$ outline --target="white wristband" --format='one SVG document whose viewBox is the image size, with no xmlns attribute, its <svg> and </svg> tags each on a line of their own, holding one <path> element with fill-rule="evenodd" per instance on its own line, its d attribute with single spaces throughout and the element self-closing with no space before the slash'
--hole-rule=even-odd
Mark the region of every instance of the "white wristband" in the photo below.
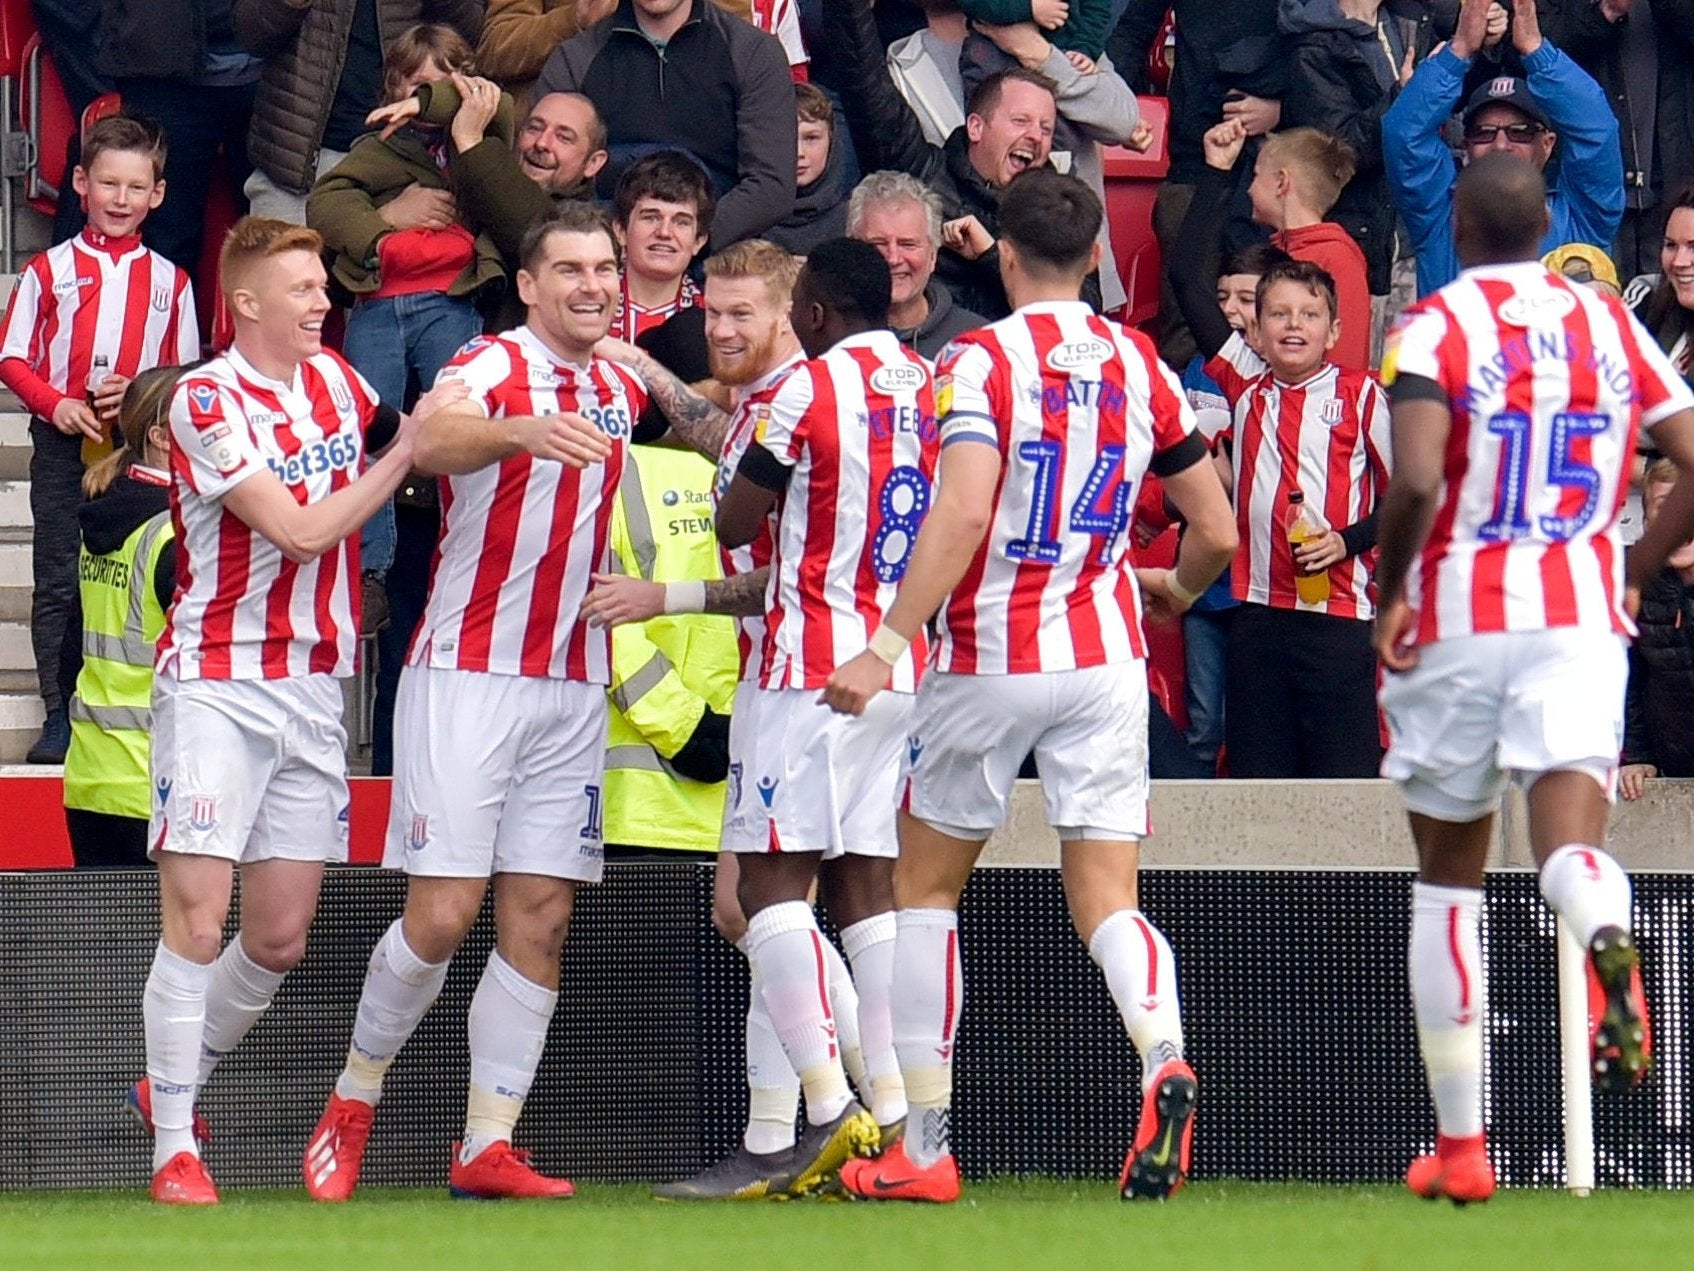
<svg viewBox="0 0 1694 1271">
<path fill-rule="evenodd" d="M 1199 598 L 1202 592 L 1192 591 L 1181 583 L 1176 570 L 1173 566 L 1167 573 L 1167 587 L 1171 594 L 1185 605 L 1192 606 Z"/>
<path fill-rule="evenodd" d="M 704 612 L 705 604 L 705 582 L 696 580 L 663 584 L 665 591 L 663 613 L 668 614 L 692 614 Z"/>
<path fill-rule="evenodd" d="M 906 652 L 911 641 L 885 625 L 879 627 L 871 636 L 867 646 L 870 651 L 892 668 Z"/>
</svg>

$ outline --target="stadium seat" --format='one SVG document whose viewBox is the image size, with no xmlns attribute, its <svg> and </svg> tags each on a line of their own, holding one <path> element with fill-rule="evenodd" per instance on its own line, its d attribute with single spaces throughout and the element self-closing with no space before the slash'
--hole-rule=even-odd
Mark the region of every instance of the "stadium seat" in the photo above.
<svg viewBox="0 0 1694 1271">
<path fill-rule="evenodd" d="M 1143 623 L 1148 647 L 1149 688 L 1178 729 L 1185 730 L 1188 724 L 1185 700 L 1185 654 L 1181 624 L 1148 621 Z M 1134 552 L 1134 565 L 1146 568 L 1165 568 L 1174 565 L 1177 548 L 1177 533 L 1165 512 L 1162 486 L 1156 477 L 1148 477 L 1138 497 L 1135 515 L 1138 524 L 1164 527 L 1145 548 L 1137 547 Z"/>
<path fill-rule="evenodd" d="M 14 133 L 20 84 L 23 77 L 25 46 L 38 32 L 29 0 L 0 0 L 0 151 L 8 150 Z M 0 172 L 0 270 L 11 274 L 16 268 L 14 241 L 14 193 L 9 173 Z"/>
<path fill-rule="evenodd" d="M 29 140 L 29 155 L 25 172 L 24 196 L 29 205 L 49 217 L 55 214 L 59 188 L 70 177 L 66 167 L 68 144 L 78 123 L 54 63 L 37 34 L 31 36 L 24 49 L 24 70 L 18 102 L 19 121 Z"/>
<path fill-rule="evenodd" d="M 205 350 L 209 354 L 223 351 L 233 338 L 233 321 L 223 297 L 218 266 L 220 253 L 226 234 L 240 216 L 240 196 L 224 157 L 216 160 L 203 227 L 202 253 L 194 277 L 196 301 Z"/>
<path fill-rule="evenodd" d="M 1147 69 L 1150 82 L 1159 94 L 1168 95 L 1169 85 L 1174 63 L 1175 14 L 1173 9 L 1167 11 L 1156 35 L 1148 50 Z"/>
<path fill-rule="evenodd" d="M 1142 118 L 1154 135 L 1147 152 L 1139 154 L 1124 147 L 1103 147 L 1105 202 L 1119 274 L 1129 300 L 1116 316 L 1127 325 L 1138 326 L 1156 317 L 1159 304 L 1160 253 L 1153 232 L 1152 213 L 1156 194 L 1168 171 L 1169 104 L 1165 98 L 1144 96 L 1137 98 Z"/>
</svg>

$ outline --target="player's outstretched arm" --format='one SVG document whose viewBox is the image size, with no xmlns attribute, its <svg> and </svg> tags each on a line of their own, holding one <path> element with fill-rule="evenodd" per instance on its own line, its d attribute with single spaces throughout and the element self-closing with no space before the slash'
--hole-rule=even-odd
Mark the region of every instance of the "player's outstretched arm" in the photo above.
<svg viewBox="0 0 1694 1271">
<path fill-rule="evenodd" d="M 676 436 L 715 463 L 719 458 L 730 426 L 730 416 L 637 346 L 607 337 L 595 347 L 598 356 L 623 363 L 639 375 Z"/>
<path fill-rule="evenodd" d="M 1451 426 L 1451 414 L 1444 392 L 1434 382 L 1404 375 L 1397 382 L 1392 410 L 1392 450 L 1395 466 L 1382 502 L 1379 526 L 1379 557 L 1376 572 L 1379 602 L 1374 644 L 1382 662 L 1389 671 L 1405 671 L 1416 665 L 1418 652 L 1408 643 L 1413 617 L 1405 594 L 1408 575 L 1432 528 L 1444 477 L 1444 457 Z"/>
<path fill-rule="evenodd" d="M 1238 532 L 1233 511 L 1218 472 L 1210 457 L 1203 454 L 1187 467 L 1162 477 L 1167 499 L 1174 505 L 1187 526 L 1174 566 L 1168 570 L 1137 570 L 1137 577 L 1152 616 L 1175 616 L 1186 610 L 1230 564 L 1238 547 Z"/>
<path fill-rule="evenodd" d="M 865 651 L 835 670 L 819 700 L 840 713 L 858 715 L 887 684 L 891 669 L 923 626 L 956 587 L 975 558 L 992 521 L 995 495 L 1004 463 L 997 445 L 969 435 L 941 450 L 934 507 L 926 515 L 892 604 Z"/>
<path fill-rule="evenodd" d="M 555 415 L 490 418 L 473 409 L 442 410 L 423 423 L 417 440 L 416 465 L 420 471 L 434 475 L 452 475 L 473 472 L 522 452 L 580 469 L 608 458 L 612 449 L 611 438 L 578 412 L 562 412 Z"/>
<path fill-rule="evenodd" d="M 593 587 L 581 606 L 581 613 L 591 626 L 608 627 L 646 621 L 663 614 L 702 613 L 743 617 L 764 613 L 769 566 L 751 572 L 721 579 L 660 583 L 618 574 L 592 574 Z"/>
</svg>

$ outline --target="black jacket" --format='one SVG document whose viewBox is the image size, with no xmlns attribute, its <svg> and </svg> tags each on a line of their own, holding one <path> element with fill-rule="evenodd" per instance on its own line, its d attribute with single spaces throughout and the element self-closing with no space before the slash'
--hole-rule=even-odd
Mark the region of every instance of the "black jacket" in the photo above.
<svg viewBox="0 0 1694 1271">
<path fill-rule="evenodd" d="M 1359 166 L 1326 218 L 1343 226 L 1361 247 L 1366 258 L 1370 293 L 1386 295 L 1394 249 L 1395 210 L 1382 156 L 1382 117 L 1398 94 L 1398 69 L 1381 43 L 1375 27 L 1344 16 L 1336 0 L 1281 0 L 1278 23 L 1290 42 L 1287 93 L 1283 100 L 1280 128 L 1310 126 L 1339 137 L 1353 149 Z"/>
<path fill-rule="evenodd" d="M 1675 570 L 1665 569 L 1643 590 L 1637 622 L 1639 634 L 1630 652 L 1623 763 L 1652 763 L 1663 777 L 1694 777 L 1694 587 L 1684 582 Z"/>
<path fill-rule="evenodd" d="M 978 314 L 955 304 L 947 288 L 932 278 L 925 289 L 928 311 L 924 320 L 915 328 L 893 329 L 901 342 L 911 347 L 921 356 L 933 362 L 937 360 L 941 352 L 953 339 L 967 331 L 974 330 L 987 324 Z"/>
<path fill-rule="evenodd" d="M 956 128 L 941 148 L 926 140 L 918 119 L 890 77 L 868 0 L 825 0 L 828 59 L 863 172 L 894 170 L 907 172 L 939 193 L 946 220 L 974 214 L 990 236 L 998 240 L 998 189 L 971 166 L 966 125 Z M 935 274 L 961 306 L 992 322 L 1011 313 L 999 273 L 999 255 L 996 245 L 973 262 L 946 248 L 941 249 Z M 1102 301 L 1097 273 L 1088 275 L 1081 297 L 1097 309 Z"/>
<path fill-rule="evenodd" d="M 606 124 L 611 160 L 598 178 L 601 195 L 610 198 L 618 175 L 630 160 L 657 149 L 676 148 L 690 153 L 708 173 L 719 198 L 709 234 L 715 250 L 763 233 L 791 213 L 794 198 L 797 132 L 792 80 L 781 42 L 706 0 L 694 0 L 690 18 L 661 53 L 640 29 L 631 0 L 622 0 L 615 12 L 586 31 L 563 42 L 541 69 L 533 99 L 562 90 L 582 93 L 594 102 Z"/>
<path fill-rule="evenodd" d="M 1178 44 L 1170 88 L 1170 181 L 1193 185 L 1205 165 L 1201 138 L 1206 130 L 1221 120 L 1224 97 L 1233 90 L 1286 103 L 1286 42 L 1278 32 L 1276 6 L 1269 0 L 1174 0 Z M 1128 75 L 1142 75 L 1149 47 L 1171 5 L 1171 0 L 1130 0 L 1106 48 L 1112 62 Z"/>
<path fill-rule="evenodd" d="M 83 541 L 90 553 L 101 555 L 117 550 L 138 527 L 154 516 L 169 509 L 169 488 L 134 479 L 126 474 L 119 477 L 104 494 L 83 504 L 78 512 Z M 167 549 L 160 554 L 153 580 L 154 593 L 161 607 L 168 609 L 173 598 L 176 580 L 176 552 Z"/>
</svg>

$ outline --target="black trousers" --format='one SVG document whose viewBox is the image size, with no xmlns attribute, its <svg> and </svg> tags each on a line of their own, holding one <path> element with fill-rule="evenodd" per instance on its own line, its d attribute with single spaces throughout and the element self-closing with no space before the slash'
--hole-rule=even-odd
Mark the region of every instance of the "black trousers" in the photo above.
<svg viewBox="0 0 1694 1271">
<path fill-rule="evenodd" d="M 145 818 L 135 818 L 66 807 L 66 822 L 76 868 L 123 869 L 151 868 L 151 864 L 146 855 L 148 822 Z"/>
<path fill-rule="evenodd" d="M 77 569 L 80 540 L 79 510 L 83 502 L 81 484 L 84 468 L 81 457 L 81 435 L 66 436 L 46 420 L 31 418 L 30 502 L 33 521 L 31 637 L 41 697 L 48 712 L 65 707 L 81 666 L 81 627 Z"/>
<path fill-rule="evenodd" d="M 1237 778 L 1370 778 L 1379 775 L 1381 752 L 1376 696 L 1376 662 L 1371 643 L 1371 623 L 1360 620 L 1245 603 L 1237 609 L 1227 644 L 1225 734 L 1229 776 Z"/>
<path fill-rule="evenodd" d="M 371 771 L 374 776 L 392 776 L 394 753 L 393 721 L 398 685 L 405 654 L 426 607 L 430 566 L 439 533 L 440 515 L 438 507 L 395 501 L 396 553 L 385 580 L 390 622 L 377 633 L 377 665 L 373 710 Z"/>
</svg>

